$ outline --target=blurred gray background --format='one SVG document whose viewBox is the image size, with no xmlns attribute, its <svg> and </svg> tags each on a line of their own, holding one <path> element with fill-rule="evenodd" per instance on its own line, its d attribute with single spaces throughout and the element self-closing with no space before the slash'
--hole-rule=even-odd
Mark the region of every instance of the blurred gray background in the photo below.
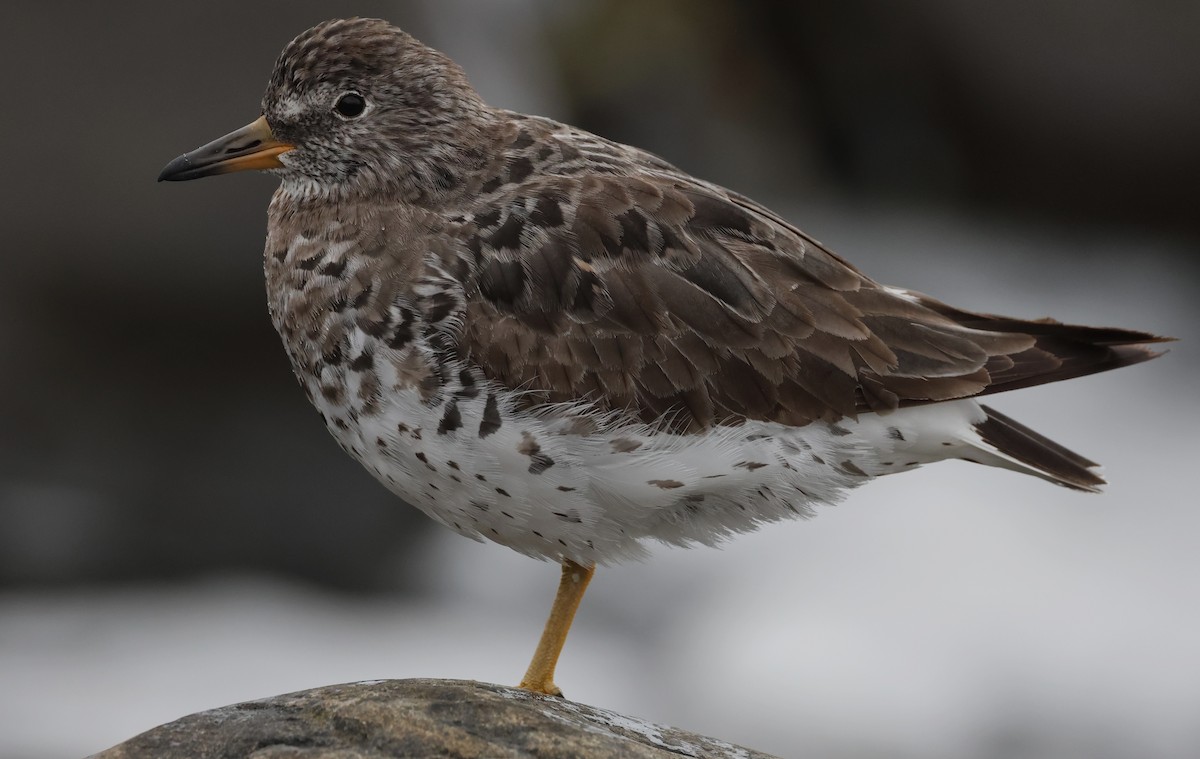
<svg viewBox="0 0 1200 759">
<path fill-rule="evenodd" d="M 567 647 L 558 679 L 572 698 L 792 757 L 1200 757 L 1200 512 L 1190 471 L 1200 455 L 1195 339 L 1200 289 L 1200 3 L 1119 0 L 988 3 L 956 1 L 396 0 L 392 2 L 12 3 L 0 6 L 3 170 L 0 180 L 4 270 L 0 294 L 0 757 L 36 759 L 87 754 L 187 712 L 297 689 L 363 678 L 434 676 L 516 682 L 533 648 L 558 575 L 556 568 L 446 534 L 397 501 L 337 449 L 296 384 L 265 313 L 260 257 L 272 177 L 246 175 L 166 187 L 152 181 L 168 159 L 252 120 L 276 54 L 310 24 L 339 15 L 382 15 L 453 56 L 492 104 L 551 116 L 654 151 L 692 172 L 763 200 L 877 278 L 974 309 L 1140 328 L 1184 338 L 1164 360 L 994 400 L 1003 411 L 1106 464 L 1110 492 L 1093 498 L 983 467 L 951 463 L 873 483 L 810 523 L 777 525 L 718 550 L 658 551 L 648 563 L 599 571 Z"/>
</svg>

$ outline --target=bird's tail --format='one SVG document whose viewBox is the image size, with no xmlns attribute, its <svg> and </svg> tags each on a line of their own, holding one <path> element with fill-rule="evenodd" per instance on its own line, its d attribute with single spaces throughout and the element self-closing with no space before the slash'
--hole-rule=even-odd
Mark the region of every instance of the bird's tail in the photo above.
<svg viewBox="0 0 1200 759">
<path fill-rule="evenodd" d="M 968 328 L 991 332 L 1023 334 L 1034 338 L 1034 345 L 1021 352 L 1000 356 L 993 356 L 987 367 L 990 382 L 980 395 L 1009 391 L 1088 375 L 1147 361 L 1163 354 L 1148 346 L 1158 343 L 1171 342 L 1173 338 L 1133 330 L 1065 324 L 1049 318 L 1026 320 L 988 314 L 967 312 L 930 299 L 928 306 Z"/>
<path fill-rule="evenodd" d="M 855 430 L 866 442 L 868 448 L 880 454 L 877 461 L 867 461 L 859 467 L 875 476 L 901 471 L 923 464 L 950 459 L 957 459 L 1006 469 L 1035 476 L 1072 489 L 1097 493 L 1106 482 L 1094 470 L 1099 465 L 989 407 L 970 398 L 940 403 L 903 408 L 887 415 L 864 414 L 852 425 L 843 419 L 838 425 Z"/>
<path fill-rule="evenodd" d="M 987 406 L 979 405 L 986 417 L 972 426 L 979 439 L 971 442 L 974 450 L 960 458 L 1031 474 L 1065 487 L 1088 492 L 1097 492 L 1107 482 L 1094 471 L 1099 465 Z"/>
</svg>

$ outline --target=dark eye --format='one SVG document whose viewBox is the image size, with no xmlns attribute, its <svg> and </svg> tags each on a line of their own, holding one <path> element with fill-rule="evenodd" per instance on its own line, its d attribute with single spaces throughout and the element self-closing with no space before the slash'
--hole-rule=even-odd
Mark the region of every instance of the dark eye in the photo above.
<svg viewBox="0 0 1200 759">
<path fill-rule="evenodd" d="M 353 119 L 362 115 L 366 108 L 366 100 L 360 94 L 353 92 L 349 92 L 340 96 L 335 103 L 334 108 L 342 117 L 349 119 Z"/>
</svg>

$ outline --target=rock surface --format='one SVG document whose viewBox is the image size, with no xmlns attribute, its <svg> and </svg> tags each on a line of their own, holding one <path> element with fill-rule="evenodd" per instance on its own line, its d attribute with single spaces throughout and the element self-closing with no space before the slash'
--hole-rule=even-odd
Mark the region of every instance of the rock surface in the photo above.
<svg viewBox="0 0 1200 759">
<path fill-rule="evenodd" d="M 90 759 L 392 759 L 404 757 L 583 759 L 693 757 L 700 759 L 771 759 L 766 755 L 721 741 L 562 699 L 537 695 L 517 689 L 469 681 L 412 679 L 375 681 L 329 686 L 206 711 L 154 728 Z"/>
</svg>

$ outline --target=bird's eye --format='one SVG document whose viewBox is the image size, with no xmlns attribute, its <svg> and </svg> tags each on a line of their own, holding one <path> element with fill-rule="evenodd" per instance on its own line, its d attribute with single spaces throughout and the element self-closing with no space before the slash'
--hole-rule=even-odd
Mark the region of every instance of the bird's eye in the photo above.
<svg viewBox="0 0 1200 759">
<path fill-rule="evenodd" d="M 334 108 L 339 115 L 347 119 L 353 119 L 359 117 L 364 113 L 367 104 L 365 98 L 356 92 L 348 92 L 341 95 L 335 103 Z"/>
</svg>

